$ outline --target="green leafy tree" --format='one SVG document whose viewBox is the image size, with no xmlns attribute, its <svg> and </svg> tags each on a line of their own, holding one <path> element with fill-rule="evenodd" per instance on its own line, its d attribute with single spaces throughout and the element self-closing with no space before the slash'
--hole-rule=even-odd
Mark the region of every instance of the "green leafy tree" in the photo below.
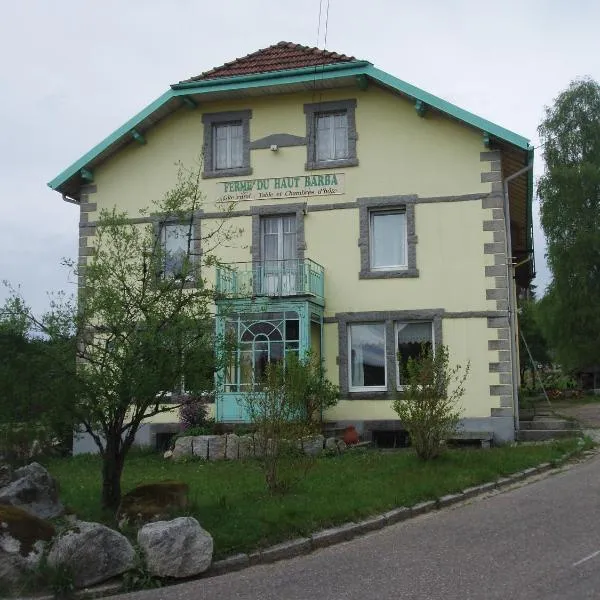
<svg viewBox="0 0 600 600">
<path fill-rule="evenodd" d="M 541 203 L 541 222 L 546 237 L 548 263 L 553 278 L 547 293 L 540 303 L 540 314 L 545 334 L 560 364 L 568 371 L 600 363 L 600 312 L 598 308 L 600 291 L 600 84 L 591 80 L 575 81 L 557 97 L 553 105 L 547 108 L 545 118 L 539 127 L 539 134 L 544 144 L 545 172 L 538 182 L 538 192 Z"/>
<path fill-rule="evenodd" d="M 419 358 L 409 358 L 404 369 L 403 378 L 405 385 L 402 394 L 393 400 L 393 407 L 410 436 L 411 443 L 418 457 L 423 460 L 429 460 L 436 457 L 442 452 L 445 442 L 456 430 L 462 413 L 459 403 L 465 392 L 464 385 L 470 369 L 470 363 L 463 369 L 462 365 L 450 366 L 448 348 L 442 345 L 435 348 L 423 346 Z"/>
<path fill-rule="evenodd" d="M 518 315 L 519 335 L 519 357 L 521 377 L 522 383 L 528 380 L 533 384 L 534 380 L 534 376 L 533 372 L 534 366 L 531 361 L 527 348 L 527 346 L 536 365 L 542 365 L 546 366 L 550 365 L 552 361 L 550 355 L 547 342 L 540 323 L 539 308 L 539 302 L 534 298 L 524 299 L 519 301 Z M 526 373 L 530 374 L 529 379 Z"/>
<path fill-rule="evenodd" d="M 73 411 L 74 420 L 95 442 L 102 458 L 102 506 L 113 510 L 118 507 L 121 495 L 121 477 L 126 456 L 143 421 L 158 414 L 179 409 L 172 402 L 174 390 L 200 394 L 212 389 L 216 357 L 212 309 L 214 293 L 203 278 L 201 269 L 216 263 L 214 249 L 237 234 L 222 219 L 211 228 L 204 226 L 201 239 L 202 255 L 193 253 L 199 242 L 195 220 L 203 198 L 199 186 L 201 169 L 185 170 L 181 167 L 177 185 L 152 207 L 154 223 L 139 225 L 126 212 L 103 210 L 96 224 L 93 253 L 84 268 L 72 265 L 77 275 L 84 276 L 77 303 L 65 299 L 56 303 L 38 320 L 28 311 L 27 318 L 52 341 L 75 335 L 76 346 L 78 396 Z M 162 223 L 186 224 L 184 236 L 187 251 L 176 257 L 167 254 L 158 234 L 156 226 Z M 167 262 L 178 267 L 166 272 Z M 223 210 L 225 218 L 231 206 Z"/>
</svg>

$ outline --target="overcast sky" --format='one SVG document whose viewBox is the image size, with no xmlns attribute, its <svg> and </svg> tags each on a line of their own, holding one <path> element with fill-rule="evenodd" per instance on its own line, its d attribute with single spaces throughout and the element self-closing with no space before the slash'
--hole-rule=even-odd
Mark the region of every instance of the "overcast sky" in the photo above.
<svg viewBox="0 0 600 600">
<path fill-rule="evenodd" d="M 74 290 L 74 277 L 59 265 L 62 257 L 75 257 L 78 241 L 78 210 L 46 186 L 47 182 L 176 82 L 282 40 L 318 46 L 368 60 L 383 70 L 531 139 L 537 145 L 537 128 L 545 108 L 572 79 L 586 75 L 600 80 L 600 3 L 595 0 L 541 0 L 489 2 L 478 0 L 330 0 L 326 41 L 325 16 L 328 0 L 323 0 L 320 34 L 318 0 L 47 0 L 3 0 L 0 29 L 0 277 L 20 286 L 31 305 L 38 310 L 45 308 L 47 290 Z M 542 233 L 536 223 L 536 262 L 540 289 L 548 283 Z M 536 152 L 536 177 L 542 172 L 541 151 Z"/>
</svg>

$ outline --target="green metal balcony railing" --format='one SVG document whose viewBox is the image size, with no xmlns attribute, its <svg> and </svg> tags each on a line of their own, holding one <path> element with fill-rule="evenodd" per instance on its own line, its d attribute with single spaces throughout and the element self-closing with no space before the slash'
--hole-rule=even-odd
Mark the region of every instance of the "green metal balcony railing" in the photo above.
<svg viewBox="0 0 600 600">
<path fill-rule="evenodd" d="M 259 296 L 274 297 L 311 296 L 324 301 L 324 267 L 309 259 L 293 259 L 291 260 L 265 261 L 254 263 L 234 263 L 218 266 L 216 273 L 216 290 L 219 295 L 232 298 L 247 298 Z"/>
</svg>

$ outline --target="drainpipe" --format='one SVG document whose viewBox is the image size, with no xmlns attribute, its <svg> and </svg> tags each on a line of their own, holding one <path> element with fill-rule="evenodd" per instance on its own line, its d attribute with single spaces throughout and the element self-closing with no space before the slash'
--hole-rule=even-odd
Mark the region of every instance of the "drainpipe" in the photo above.
<svg viewBox="0 0 600 600">
<path fill-rule="evenodd" d="M 504 213 L 506 238 L 505 242 L 506 250 L 506 261 L 508 293 L 507 295 L 508 307 L 510 348 L 511 356 L 511 368 L 513 393 L 514 427 L 516 433 L 519 429 L 518 366 L 517 364 L 518 352 L 516 286 L 514 282 L 515 267 L 512 260 L 512 240 L 510 222 L 510 209 L 508 188 L 508 184 L 513 180 L 529 171 L 533 169 L 533 163 L 531 163 L 504 179 L 503 184 L 503 193 Z"/>
</svg>

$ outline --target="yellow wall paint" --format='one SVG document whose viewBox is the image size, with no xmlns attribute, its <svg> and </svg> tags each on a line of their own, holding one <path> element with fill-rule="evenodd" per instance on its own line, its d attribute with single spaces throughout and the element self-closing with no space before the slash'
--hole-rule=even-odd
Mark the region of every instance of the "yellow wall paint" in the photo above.
<svg viewBox="0 0 600 600">
<path fill-rule="evenodd" d="M 359 166 L 336 170 L 345 174 L 345 194 L 324 197 L 291 199 L 311 205 L 354 202 L 357 198 L 412 194 L 429 197 L 490 193 L 492 185 L 481 182 L 481 173 L 489 170 L 489 164 L 479 160 L 484 149 L 481 133 L 435 113 L 419 118 L 412 103 L 374 85 L 366 91 L 354 89 L 324 91 L 316 100 L 312 92 L 232 100 L 228 102 L 206 103 L 194 111 L 184 107 L 146 133 L 147 145 L 132 144 L 95 170 L 96 193 L 89 199 L 103 209 L 116 205 L 134 215 L 175 185 L 178 161 L 189 167 L 200 157 L 203 141 L 202 112 L 252 109 L 250 128 L 252 141 L 277 132 L 306 136 L 306 124 L 303 103 L 356 98 L 357 150 Z M 309 212 L 305 215 L 306 256 L 325 266 L 326 316 L 341 312 L 442 308 L 448 311 L 495 311 L 495 302 L 486 300 L 485 289 L 491 285 L 484 275 L 484 266 L 494 264 L 493 256 L 483 254 L 483 244 L 493 241 L 493 232 L 482 231 L 482 221 L 493 217 L 491 209 L 483 209 L 480 200 L 456 202 L 418 203 L 415 208 L 418 279 L 359 280 L 359 211 L 355 209 Z M 489 416 L 490 407 L 498 406 L 498 398 L 489 396 L 489 385 L 498 384 L 498 375 L 488 373 L 488 362 L 497 360 L 497 352 L 487 351 L 487 341 L 496 334 L 487 328 L 485 318 L 443 320 L 443 342 L 449 346 L 454 361 L 472 360 L 465 402 L 465 416 Z M 305 146 L 251 151 L 252 175 L 228 180 L 305 175 L 306 150 Z M 396 418 L 387 401 L 343 401 L 327 415 L 335 419 L 375 419 Z M 225 262 L 251 261 L 251 216 L 231 218 L 231 227 L 243 229 L 243 234 L 218 250 L 219 258 Z M 325 363 L 330 379 L 338 381 L 338 349 L 337 324 L 326 324 L 324 331 Z M 214 211 L 219 184 L 223 179 L 203 179 L 200 185 L 206 197 L 205 211 Z M 282 205 L 286 199 L 240 202 L 235 209 L 248 210 L 251 206 Z M 202 220 L 203 234 L 218 225 L 218 220 Z M 208 282 L 214 282 L 214 271 L 206 271 Z"/>
</svg>

